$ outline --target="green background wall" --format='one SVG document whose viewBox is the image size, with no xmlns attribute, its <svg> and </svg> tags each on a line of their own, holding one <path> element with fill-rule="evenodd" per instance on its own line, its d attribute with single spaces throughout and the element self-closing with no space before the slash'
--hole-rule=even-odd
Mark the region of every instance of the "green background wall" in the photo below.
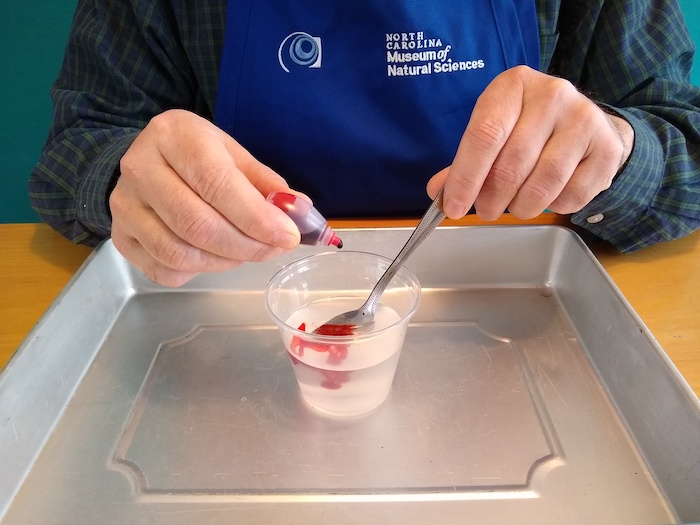
<svg viewBox="0 0 700 525">
<path fill-rule="evenodd" d="M 31 208 L 27 195 L 27 178 L 40 154 L 50 124 L 51 108 L 49 89 L 58 72 L 68 31 L 77 0 L 0 0 L 0 210 L 0 223 L 19 222 L 37 222 L 38 218 Z M 700 0 L 680 0 L 692 35 L 700 48 Z M 699 50 L 692 76 L 693 83 L 700 85 L 700 54 Z"/>
<path fill-rule="evenodd" d="M 0 222 L 38 222 L 38 218 L 30 206 L 27 194 L 27 183 L 29 174 L 38 159 L 50 126 L 52 108 L 49 89 L 56 77 L 61 63 L 65 43 L 77 0 L 0 0 Z"/>
</svg>

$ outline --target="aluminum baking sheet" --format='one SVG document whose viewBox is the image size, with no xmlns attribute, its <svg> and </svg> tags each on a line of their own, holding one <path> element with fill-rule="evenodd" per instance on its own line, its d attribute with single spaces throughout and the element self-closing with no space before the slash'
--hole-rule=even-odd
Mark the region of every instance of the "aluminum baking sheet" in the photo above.
<svg viewBox="0 0 700 525">
<path fill-rule="evenodd" d="M 392 392 L 383 406 L 366 416 L 343 420 L 318 415 L 303 403 L 278 333 L 264 310 L 263 289 L 269 277 L 285 263 L 322 248 L 300 248 L 282 259 L 199 277 L 178 291 L 155 286 L 130 267 L 108 241 L 95 251 L 25 341 L 0 378 L 0 521 L 3 525 L 52 524 L 350 524 L 505 523 L 658 524 L 700 522 L 700 403 L 585 245 L 569 229 L 553 226 L 439 227 L 408 261 L 424 287 L 421 305 L 408 330 Z M 409 228 L 342 231 L 346 248 L 394 256 L 409 236 Z"/>
</svg>

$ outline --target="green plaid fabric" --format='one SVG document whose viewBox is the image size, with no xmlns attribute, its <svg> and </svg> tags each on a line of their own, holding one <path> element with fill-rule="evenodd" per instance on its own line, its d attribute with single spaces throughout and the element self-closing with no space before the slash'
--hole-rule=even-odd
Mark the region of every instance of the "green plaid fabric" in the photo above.
<svg viewBox="0 0 700 525">
<path fill-rule="evenodd" d="M 79 0 L 62 68 L 52 91 L 55 107 L 53 124 L 39 162 L 31 174 L 29 187 L 32 204 L 42 219 L 73 241 L 94 246 L 109 235 L 111 222 L 107 198 L 118 176 L 119 160 L 140 130 L 157 114 L 171 108 L 185 108 L 212 119 L 216 94 L 219 62 L 224 36 L 226 0 L 191 2 L 183 0 Z M 536 0 L 539 15 L 542 68 L 569 80 L 596 101 L 607 105 L 629 120 L 637 133 L 633 153 L 612 186 L 570 219 L 625 253 L 686 234 L 700 227 L 700 90 L 688 82 L 694 48 L 676 0 Z M 602 213 L 603 220 L 591 225 L 586 218 Z"/>
</svg>

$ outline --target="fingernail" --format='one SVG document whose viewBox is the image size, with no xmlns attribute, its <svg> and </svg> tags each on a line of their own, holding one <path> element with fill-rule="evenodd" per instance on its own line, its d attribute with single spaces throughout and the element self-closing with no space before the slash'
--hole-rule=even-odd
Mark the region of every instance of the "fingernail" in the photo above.
<svg viewBox="0 0 700 525">
<path fill-rule="evenodd" d="M 446 216 L 452 219 L 458 219 L 462 217 L 466 214 L 466 208 L 462 202 L 454 198 L 448 198 L 443 204 L 443 210 Z"/>
</svg>

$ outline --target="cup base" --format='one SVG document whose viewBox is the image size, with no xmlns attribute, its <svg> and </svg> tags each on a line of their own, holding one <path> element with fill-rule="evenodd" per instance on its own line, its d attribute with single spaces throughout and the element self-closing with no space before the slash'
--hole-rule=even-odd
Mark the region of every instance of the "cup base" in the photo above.
<svg viewBox="0 0 700 525">
<path fill-rule="evenodd" d="M 366 415 L 380 407 L 388 397 L 389 393 L 375 404 L 364 408 L 351 411 L 343 411 L 341 412 L 328 409 L 317 405 L 307 399 L 304 395 L 300 393 L 300 396 L 306 405 L 314 411 L 324 416 L 327 416 L 344 419 Z"/>
</svg>

